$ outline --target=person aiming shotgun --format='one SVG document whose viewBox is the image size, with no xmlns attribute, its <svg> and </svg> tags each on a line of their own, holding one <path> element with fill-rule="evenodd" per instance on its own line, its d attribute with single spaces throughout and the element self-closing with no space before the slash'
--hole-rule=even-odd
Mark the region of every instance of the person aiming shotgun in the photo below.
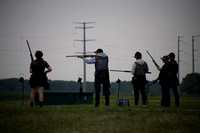
<svg viewBox="0 0 200 133">
<path fill-rule="evenodd" d="M 103 94 L 105 97 L 105 105 L 108 106 L 109 106 L 109 102 L 110 88 L 109 90 L 110 86 L 109 74 L 108 61 L 109 63 L 108 57 L 103 51 L 102 49 L 97 49 L 95 52 L 96 55 L 93 57 L 89 59 L 84 57 L 85 56 L 78 56 L 78 57 L 83 59 L 87 64 L 95 64 L 95 84 L 94 82 L 95 90 L 95 99 L 96 97 L 95 103 L 95 107 L 98 107 L 100 103 L 100 97 L 101 85 L 103 85 Z"/>
</svg>

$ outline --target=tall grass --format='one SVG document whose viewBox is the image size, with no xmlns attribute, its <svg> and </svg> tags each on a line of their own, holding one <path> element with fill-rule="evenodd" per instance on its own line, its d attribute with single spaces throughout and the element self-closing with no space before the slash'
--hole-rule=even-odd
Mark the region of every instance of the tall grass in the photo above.
<svg viewBox="0 0 200 133">
<path fill-rule="evenodd" d="M 126 98 L 129 98 L 131 106 L 116 106 L 116 96 L 111 96 L 110 101 L 111 103 L 109 107 L 104 106 L 104 98 L 102 95 L 100 107 L 95 108 L 93 104 L 71 105 L 49 106 L 45 106 L 42 108 L 36 106 L 33 108 L 29 108 L 29 101 L 25 100 L 23 108 L 21 105 L 21 100 L 0 101 L 0 133 L 159 133 L 175 133 L 173 132 L 180 133 L 197 133 L 200 126 L 200 98 L 186 97 L 181 97 L 181 107 L 175 107 L 173 97 L 171 103 L 172 103 L 171 107 L 164 108 L 160 106 L 160 101 L 161 97 L 149 97 L 149 102 L 147 107 L 143 108 L 140 106 L 136 108 L 133 106 L 134 101 L 133 96 L 126 96 Z M 140 104 L 141 106 L 141 99 Z"/>
</svg>

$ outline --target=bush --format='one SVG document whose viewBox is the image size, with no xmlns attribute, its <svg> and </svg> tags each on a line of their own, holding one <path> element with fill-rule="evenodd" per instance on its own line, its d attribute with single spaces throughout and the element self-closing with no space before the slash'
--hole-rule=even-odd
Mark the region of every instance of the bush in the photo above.
<svg viewBox="0 0 200 133">
<path fill-rule="evenodd" d="M 200 75 L 199 73 L 195 73 L 193 74 L 189 74 L 184 78 L 183 79 L 183 80 L 180 87 L 182 93 L 189 94 L 193 94 L 197 95 L 200 94 Z"/>
</svg>

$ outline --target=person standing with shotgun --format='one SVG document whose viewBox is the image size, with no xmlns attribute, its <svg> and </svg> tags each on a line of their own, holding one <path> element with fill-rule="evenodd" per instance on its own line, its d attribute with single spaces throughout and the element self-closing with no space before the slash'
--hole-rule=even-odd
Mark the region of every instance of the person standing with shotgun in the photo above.
<svg viewBox="0 0 200 133">
<path fill-rule="evenodd" d="M 135 56 L 136 60 L 133 65 L 132 67 L 131 74 L 134 75 L 132 79 L 133 86 L 134 90 L 135 103 L 135 107 L 139 106 L 138 105 L 139 99 L 139 91 L 141 92 L 142 96 L 142 101 L 143 103 L 142 107 L 146 107 L 146 99 L 147 99 L 145 87 L 146 81 L 146 73 L 150 72 L 149 71 L 149 69 L 147 63 L 143 60 L 142 59 L 142 54 L 140 52 L 136 52 L 134 58 Z"/>
<path fill-rule="evenodd" d="M 175 99 L 175 106 L 179 107 L 180 102 L 179 99 L 179 94 L 177 88 L 178 85 L 180 85 L 177 75 L 178 71 L 178 65 L 176 61 L 175 60 L 175 55 L 173 52 L 168 55 L 169 57 L 170 62 L 169 60 L 170 77 L 171 87 L 173 91 Z"/>
<path fill-rule="evenodd" d="M 29 83 L 31 88 L 30 101 L 30 107 L 33 107 L 34 98 L 35 98 L 36 89 L 38 86 L 39 98 L 39 104 L 41 108 L 43 105 L 44 98 L 43 95 L 44 88 L 47 82 L 47 76 L 46 78 L 47 73 L 51 72 L 52 70 L 52 69 L 46 61 L 42 59 L 43 54 L 42 51 L 36 51 L 35 56 L 36 58 L 37 59 L 32 61 L 30 66 L 30 70 L 29 70 L 32 75 L 31 75 Z M 46 72 L 45 69 L 45 68 L 47 68 Z M 32 53 L 31 54 L 32 56 Z M 33 60 L 33 57 L 32 58 Z"/>
<path fill-rule="evenodd" d="M 161 58 L 164 64 L 162 67 L 162 68 L 157 64 L 151 55 L 148 51 L 146 51 L 151 58 L 153 62 L 156 67 L 160 72 L 158 78 L 152 82 L 155 83 L 159 80 L 159 83 L 161 87 L 162 98 L 161 101 L 161 106 L 165 107 L 169 107 L 170 105 L 170 90 L 171 82 L 170 77 L 171 79 L 170 74 L 170 66 L 168 54 L 167 56 L 164 56 Z"/>
<path fill-rule="evenodd" d="M 105 105 L 108 106 L 109 106 L 109 101 L 110 89 L 109 89 L 111 85 L 110 84 L 109 74 L 108 63 L 108 57 L 105 53 L 104 54 L 102 49 L 97 49 L 95 52 L 96 56 L 89 59 L 88 59 L 83 56 L 78 56 L 78 57 L 83 59 L 87 64 L 95 64 L 95 84 L 94 82 L 95 90 L 95 99 L 96 97 L 95 103 L 95 107 L 98 107 L 100 103 L 100 99 L 101 83 L 103 86 L 103 94 L 105 97 Z"/>
<path fill-rule="evenodd" d="M 165 107 L 169 107 L 170 105 L 170 73 L 169 58 L 168 56 L 164 56 L 161 58 L 164 64 L 162 67 L 162 68 L 158 66 L 157 69 L 160 71 L 158 79 L 161 86 L 162 97 L 161 102 L 161 106 Z"/>
</svg>

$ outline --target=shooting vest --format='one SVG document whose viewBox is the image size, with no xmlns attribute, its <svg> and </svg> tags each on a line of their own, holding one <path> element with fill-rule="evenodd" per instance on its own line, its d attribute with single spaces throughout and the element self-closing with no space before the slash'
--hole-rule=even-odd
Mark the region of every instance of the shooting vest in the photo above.
<svg viewBox="0 0 200 133">
<path fill-rule="evenodd" d="M 135 63 L 136 65 L 135 72 L 134 76 L 136 77 L 145 76 L 145 74 L 147 71 L 147 64 L 145 61 L 143 65 L 142 63 L 142 65 L 136 62 Z"/>
<path fill-rule="evenodd" d="M 99 56 L 97 56 L 95 57 L 96 61 L 95 66 L 95 71 L 97 72 L 103 70 L 108 70 L 108 56 L 103 57 Z"/>
</svg>

